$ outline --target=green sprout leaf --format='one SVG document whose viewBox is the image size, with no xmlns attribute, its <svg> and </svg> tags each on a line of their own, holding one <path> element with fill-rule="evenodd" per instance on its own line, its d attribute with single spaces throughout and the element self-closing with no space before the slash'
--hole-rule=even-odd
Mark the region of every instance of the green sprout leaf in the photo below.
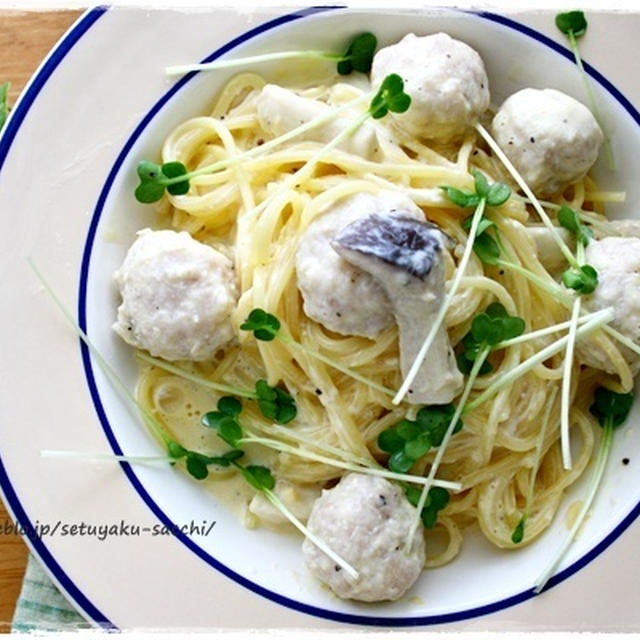
<svg viewBox="0 0 640 640">
<path fill-rule="evenodd" d="M 269 468 L 257 465 L 250 465 L 245 468 L 239 467 L 243 476 L 251 486 L 260 491 L 273 490 L 275 483 L 274 479 Z"/>
<path fill-rule="evenodd" d="M 483 198 L 486 199 L 489 192 L 489 185 L 486 177 L 481 172 L 477 170 L 473 170 L 472 174 L 474 177 L 474 184 L 475 192 L 479 198 Z"/>
<path fill-rule="evenodd" d="M 263 341 L 272 341 L 277 335 L 281 325 L 277 317 L 261 309 L 257 308 L 251 311 L 244 323 L 240 325 L 240 330 L 252 331 L 256 339 Z"/>
<path fill-rule="evenodd" d="M 524 534 L 526 518 L 523 516 L 515 527 L 511 537 L 511 541 L 515 544 L 521 543 L 524 537 Z"/>
<path fill-rule="evenodd" d="M 416 421 L 415 422 L 407 419 L 404 419 L 398 423 L 395 427 L 396 431 L 400 437 L 404 439 L 406 442 L 418 437 L 423 431 Z"/>
<path fill-rule="evenodd" d="M 353 70 L 365 73 L 370 71 L 374 55 L 377 45 L 377 38 L 371 33 L 365 32 L 355 37 L 349 45 L 342 59 L 337 63 L 337 70 L 340 75 L 349 75 Z"/>
<path fill-rule="evenodd" d="M 379 90 L 372 100 L 369 109 L 370 115 L 375 119 L 379 119 L 387 115 L 388 112 L 398 113 L 402 113 L 407 111 L 411 103 L 411 99 L 409 95 L 404 92 L 404 80 L 397 74 L 391 74 L 386 76 L 381 85 Z"/>
<path fill-rule="evenodd" d="M 440 487 L 433 487 L 429 490 L 426 502 L 421 514 L 423 524 L 426 529 L 432 529 L 437 522 L 438 512 L 447 506 L 450 498 L 449 492 L 447 490 Z"/>
<path fill-rule="evenodd" d="M 398 433 L 397 428 L 390 428 L 392 429 L 387 429 L 381 432 L 378 437 L 378 447 L 383 451 L 390 453 L 394 453 L 401 450 L 404 450 L 406 440 Z"/>
<path fill-rule="evenodd" d="M 614 428 L 624 423 L 627 418 L 633 403 L 633 393 L 630 392 L 622 394 L 614 392 L 604 387 L 598 387 L 595 392 L 593 404 L 590 407 L 590 411 L 598 420 L 599 424 L 603 427 L 609 427 Z"/>
<path fill-rule="evenodd" d="M 191 452 L 187 454 L 186 463 L 186 468 L 191 476 L 198 480 L 202 480 L 207 478 L 208 474 L 208 469 L 206 463 L 198 457 L 191 454 Z"/>
<path fill-rule="evenodd" d="M 414 459 L 408 456 L 404 450 L 402 450 L 394 453 L 390 456 L 388 464 L 390 470 L 396 473 L 407 473 L 415 463 Z"/>
<path fill-rule="evenodd" d="M 172 440 L 167 443 L 167 448 L 169 456 L 173 459 L 172 466 L 178 460 L 184 458 L 187 472 L 194 478 L 198 480 L 202 480 L 208 477 L 208 465 L 216 465 L 220 467 L 228 467 L 244 455 L 243 451 L 235 448 L 220 456 L 209 456 L 192 450 L 188 450 L 178 442 Z"/>
<path fill-rule="evenodd" d="M 472 192 L 451 187 L 445 186 L 439 187 L 444 190 L 447 196 L 451 202 L 462 208 L 475 207 L 477 206 L 480 200 L 479 196 Z"/>
<path fill-rule="evenodd" d="M 441 444 L 449 424 L 456 410 L 451 403 L 446 405 L 434 405 L 422 408 L 417 412 L 415 420 L 403 419 L 394 426 L 381 432 L 378 437 L 377 443 L 381 450 L 391 454 L 388 463 L 389 469 L 398 473 L 405 473 L 432 448 Z M 458 432 L 463 426 L 462 420 L 458 420 L 453 432 Z"/>
<path fill-rule="evenodd" d="M 232 462 L 244 456 L 244 451 L 237 449 L 233 449 L 224 454 L 221 459 L 225 460 L 229 462 Z"/>
<path fill-rule="evenodd" d="M 426 501 L 421 513 L 421 517 L 424 527 L 431 530 L 435 525 L 437 521 L 438 512 L 448 504 L 450 497 L 448 491 L 440 487 L 432 487 L 428 492 Z M 405 485 L 405 493 L 409 502 L 416 508 L 420 499 L 421 491 L 409 485 Z"/>
<path fill-rule="evenodd" d="M 465 350 L 456 356 L 456 360 L 459 371 L 465 375 L 469 375 L 472 371 L 475 358 L 469 358 L 469 352 Z M 485 375 L 493 370 L 491 363 L 486 360 L 482 363 L 477 375 Z"/>
<path fill-rule="evenodd" d="M 508 200 L 511 195 L 511 189 L 505 184 L 497 182 L 489 185 L 486 177 L 478 170 L 473 170 L 472 174 L 474 177 L 474 191 L 461 190 L 454 187 L 444 186 L 439 187 L 445 191 L 450 201 L 463 208 L 476 207 L 479 203 L 483 198 L 489 206 L 499 206 Z M 471 220 L 470 216 L 467 228 L 463 226 L 466 229 L 470 228 Z M 478 230 L 478 236 L 484 230 Z"/>
<path fill-rule="evenodd" d="M 414 439 L 405 443 L 404 450 L 407 457 L 413 460 L 418 460 L 428 452 L 432 447 L 432 443 L 430 435 L 427 431 L 419 435 Z"/>
<path fill-rule="evenodd" d="M 496 182 L 490 186 L 485 176 L 479 171 L 473 170 L 475 192 L 460 190 L 452 187 L 442 186 L 450 200 L 455 204 L 462 207 L 478 206 L 483 199 L 489 206 L 498 206 L 507 201 L 511 194 L 511 189 L 505 184 Z M 494 222 L 483 216 L 479 222 L 473 247 L 475 254 L 486 264 L 494 266 L 498 264 L 501 253 L 501 245 L 487 231 L 492 228 L 498 240 L 499 238 L 497 226 Z M 468 216 L 462 223 L 462 229 L 469 231 L 471 227 L 473 216 Z"/>
<path fill-rule="evenodd" d="M 2 129 L 8 116 L 9 111 L 8 100 L 8 94 L 10 87 L 10 83 L 5 81 L 0 87 L 0 130 Z"/>
<path fill-rule="evenodd" d="M 502 304 L 496 302 L 489 305 L 484 313 L 476 315 L 473 320 L 471 332 L 475 340 L 490 346 L 494 346 L 500 342 L 520 336 L 524 331 L 525 327 L 525 323 L 522 318 L 515 316 L 510 316 Z"/>
<path fill-rule="evenodd" d="M 561 226 L 573 232 L 576 236 L 577 241 L 586 247 L 592 238 L 593 234 L 590 228 L 585 225 L 581 222 L 577 212 L 564 204 L 558 211 L 558 221 Z"/>
<path fill-rule="evenodd" d="M 496 182 L 492 184 L 486 196 L 487 204 L 494 207 L 504 204 L 511 196 L 511 191 L 510 187 L 503 183 Z"/>
<path fill-rule="evenodd" d="M 182 195 L 188 192 L 189 188 L 188 174 L 185 165 L 179 162 L 169 162 L 161 165 L 145 160 L 138 163 L 137 172 L 140 182 L 135 191 L 135 198 L 142 203 L 152 203 L 161 199 L 167 189 L 173 195 Z M 185 176 L 181 181 L 177 179 Z"/>
<path fill-rule="evenodd" d="M 181 445 L 175 441 L 171 441 L 167 443 L 168 455 L 173 458 L 178 459 L 182 458 L 187 454 L 187 450 Z"/>
<path fill-rule="evenodd" d="M 169 179 L 175 178 L 187 175 L 187 170 L 184 164 L 175 161 L 173 162 L 169 162 L 162 165 L 162 173 Z M 185 195 L 189 190 L 189 181 L 187 177 L 185 180 L 170 184 L 166 187 L 168 192 L 173 195 Z"/>
<path fill-rule="evenodd" d="M 135 191 L 135 196 L 138 201 L 142 203 L 152 203 L 161 199 L 165 191 L 165 186 L 162 182 L 163 178 L 162 170 L 161 166 L 149 161 L 143 161 L 138 164 L 137 171 L 140 182 Z"/>
<path fill-rule="evenodd" d="M 598 275 L 596 270 L 590 265 L 584 265 L 578 268 L 573 267 L 566 270 L 562 275 L 562 282 L 567 288 L 575 290 L 581 295 L 587 295 L 593 292 L 596 288 L 598 284 Z"/>
<path fill-rule="evenodd" d="M 204 427 L 215 429 L 219 437 L 236 449 L 243 436 L 243 431 L 239 424 L 231 417 L 220 412 L 208 412 L 202 416 L 201 421 Z"/>
<path fill-rule="evenodd" d="M 233 418 L 237 417 L 242 411 L 242 405 L 240 401 L 235 398 L 231 396 L 224 396 L 218 401 L 217 406 L 219 412 L 225 416 L 229 416 Z"/>
<path fill-rule="evenodd" d="M 448 426 L 455 412 L 455 407 L 451 403 L 443 405 L 433 405 L 421 408 L 416 415 L 416 422 L 420 427 L 428 432 L 432 443 L 434 447 L 440 447 Z M 458 420 L 454 428 L 453 433 L 457 433 L 462 429 L 463 425 L 462 421 Z"/>
<path fill-rule="evenodd" d="M 474 243 L 473 249 L 483 263 L 493 266 L 497 265 L 499 261 L 501 252 L 498 244 L 495 239 L 485 232 L 477 237 Z"/>
<path fill-rule="evenodd" d="M 463 373 L 469 374 L 473 364 L 480 353 L 484 352 L 487 348 L 491 349 L 503 341 L 517 337 L 525 331 L 525 323 L 523 319 L 516 316 L 510 316 L 502 304 L 496 302 L 489 305 L 484 312 L 478 314 L 473 318 L 470 331 L 466 334 L 461 342 L 463 349 L 457 356 L 458 366 Z M 492 366 L 485 361 L 479 371 L 479 375 L 483 375 L 493 370 Z"/>
<path fill-rule="evenodd" d="M 586 32 L 588 24 L 585 16 L 582 11 L 576 10 L 557 14 L 555 20 L 555 24 L 560 31 L 566 35 L 573 34 L 573 36 L 578 37 L 582 36 Z"/>
<path fill-rule="evenodd" d="M 297 414 L 297 408 L 295 402 L 290 394 L 278 387 L 273 387 L 269 386 L 266 380 L 260 380 L 256 382 L 255 388 L 258 399 L 258 405 L 263 415 L 268 418 L 272 419 L 281 424 L 286 424 L 295 418 Z"/>
</svg>

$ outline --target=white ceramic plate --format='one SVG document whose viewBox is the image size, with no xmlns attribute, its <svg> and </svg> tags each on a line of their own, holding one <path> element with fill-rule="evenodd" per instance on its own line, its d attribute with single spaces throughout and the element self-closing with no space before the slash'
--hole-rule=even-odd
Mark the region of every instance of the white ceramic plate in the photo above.
<svg viewBox="0 0 640 640">
<path fill-rule="evenodd" d="M 555 612 L 563 601 L 556 589 L 505 614 L 496 612 L 530 599 L 534 582 L 566 534 L 563 512 L 539 542 L 515 554 L 494 550 L 478 536 L 468 535 L 461 557 L 444 569 L 425 573 L 407 597 L 396 603 L 371 606 L 341 601 L 319 586 L 303 568 L 299 540 L 262 530 L 248 531 L 214 498 L 178 470 L 40 458 L 42 448 L 139 454 L 158 452 L 158 448 L 79 342 L 27 267 L 25 257 L 31 256 L 108 360 L 132 388 L 136 376 L 130 352 L 110 331 L 117 303 L 111 279 L 138 229 L 151 222 L 151 209 L 137 204 L 133 197 L 137 160 L 156 156 L 162 139 L 175 124 L 206 109 L 217 89 L 234 72 L 191 76 L 174 83 L 162 74 L 167 64 L 299 47 L 333 50 L 363 27 L 376 33 L 383 45 L 409 32 L 447 31 L 480 51 L 488 70 L 494 104 L 523 86 L 554 87 L 583 99 L 583 86 L 565 48 L 513 18 L 449 11 L 366 13 L 342 9 L 311 9 L 294 13 L 97 11 L 89 12 L 75 25 L 42 66 L 13 113 L 0 141 L 0 200 L 6 220 L 0 247 L 3 375 L 0 390 L 0 482 L 8 508 L 23 525 L 40 531 L 29 542 L 58 584 L 90 620 L 106 626 L 199 627 L 317 626 L 327 621 L 389 626 L 438 624 L 494 614 L 492 619 L 544 625 L 545 617 L 532 614 L 542 601 Z M 640 465 L 630 452 L 640 448 L 639 415 L 635 410 L 627 428 L 617 433 L 607 477 L 590 519 L 551 584 L 557 584 L 591 561 L 629 526 L 640 510 Z M 611 175 L 602 162 L 595 170 L 604 189 L 626 189 L 630 204 L 640 198 L 640 156 L 640 117 L 618 88 L 589 66 L 595 90 L 615 152 L 618 171 Z M 108 535 L 72 535 L 71 525 L 109 526 Z M 633 216 L 633 206 L 610 207 L 613 216 Z M 186 526 L 172 535 L 153 535 L 161 527 Z M 567 497 L 565 507 L 582 495 L 582 484 Z M 216 521 L 207 536 L 192 530 L 191 523 L 207 528 Z M 275 70 L 262 66 L 267 77 Z"/>
</svg>

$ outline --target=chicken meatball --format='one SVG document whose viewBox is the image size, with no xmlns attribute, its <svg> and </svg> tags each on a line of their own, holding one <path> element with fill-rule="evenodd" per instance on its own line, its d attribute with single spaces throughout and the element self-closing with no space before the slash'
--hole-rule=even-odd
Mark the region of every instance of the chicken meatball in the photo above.
<svg viewBox="0 0 640 640">
<path fill-rule="evenodd" d="M 426 36 L 406 35 L 401 41 L 378 51 L 374 57 L 371 72 L 371 83 L 377 89 L 388 74 L 396 73 L 404 79 L 404 91 L 411 96 L 411 107 L 403 114 L 389 113 L 396 125 L 410 135 L 445 143 L 461 136 L 488 107 L 490 99 L 488 78 L 481 58 L 474 49 L 444 33 Z"/>
<path fill-rule="evenodd" d="M 181 360 L 203 361 L 212 358 L 218 349 L 233 339 L 235 332 L 231 322 L 231 314 L 237 301 L 237 295 L 232 262 L 214 249 L 195 240 L 187 232 L 159 231 L 144 229 L 130 248 L 122 265 L 114 276 L 123 299 L 113 328 L 128 344 L 170 361 Z"/>
<path fill-rule="evenodd" d="M 583 178 L 596 161 L 604 136 L 593 115 L 585 106 L 573 98 L 553 89 L 540 90 L 527 88 L 512 95 L 503 103 L 493 120 L 492 129 L 495 139 L 535 194 L 541 197 L 546 197 L 562 191 L 571 184 Z"/>
<path fill-rule="evenodd" d="M 303 296 L 305 314 L 332 331 L 345 335 L 356 335 L 373 338 L 395 323 L 393 309 L 383 289 L 372 276 L 347 262 L 332 248 L 331 243 L 338 232 L 357 219 L 376 213 L 383 215 L 399 215 L 424 220 L 424 213 L 407 197 L 394 191 L 382 191 L 378 194 L 360 193 L 345 199 L 311 223 L 301 239 L 296 257 L 297 285 Z"/>
<path fill-rule="evenodd" d="M 610 326 L 640 345 L 640 238 L 626 237 L 608 237 L 601 240 L 590 242 L 586 249 L 586 262 L 594 267 L 598 273 L 598 285 L 593 293 L 586 298 L 586 306 L 591 312 L 613 306 L 615 317 Z M 615 373 L 609 358 L 589 340 L 583 340 L 577 343 L 578 358 L 586 364 L 609 373 Z M 622 346 L 621 350 L 634 373 L 640 369 L 640 358 L 630 350 Z"/>
<path fill-rule="evenodd" d="M 358 571 L 359 577 L 355 581 L 322 551 L 307 539 L 303 542 L 303 552 L 306 565 L 313 575 L 328 586 L 341 598 L 370 602 L 399 599 L 415 582 L 423 569 L 425 558 L 425 541 L 419 529 L 414 536 L 409 554 L 405 552 L 405 546 L 416 512 L 398 486 L 383 478 L 350 472 L 333 489 L 325 490 L 315 502 L 307 525 L 311 532 L 323 540 L 330 548 Z"/>
</svg>

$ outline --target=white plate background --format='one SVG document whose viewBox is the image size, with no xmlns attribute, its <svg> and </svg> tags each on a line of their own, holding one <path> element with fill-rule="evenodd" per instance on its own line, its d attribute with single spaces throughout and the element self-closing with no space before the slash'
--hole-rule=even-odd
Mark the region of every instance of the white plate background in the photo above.
<svg viewBox="0 0 640 640">
<path fill-rule="evenodd" d="M 284 12 L 225 11 L 193 13 L 112 9 L 98 19 L 71 49 L 43 87 L 21 125 L 0 175 L 0 196 L 5 233 L 0 243 L 1 306 L 0 455 L 10 481 L 32 523 L 127 523 L 150 527 L 159 522 L 117 465 L 41 459 L 41 448 L 111 452 L 89 394 L 76 338 L 27 267 L 25 258 L 31 255 L 70 310 L 76 312 L 80 267 L 87 230 L 105 180 L 127 139 L 151 107 L 172 85 L 161 73 L 165 65 L 204 58 L 226 42 Z M 502 554 L 479 540 L 466 543 L 464 555 L 447 569 L 426 574 L 414 590 L 424 602 L 367 607 L 341 602 L 316 585 L 305 573 L 298 547 L 265 530 L 247 531 L 181 473 L 137 467 L 133 470 L 163 511 L 176 523 L 215 519 L 217 523 L 209 538 L 193 540 L 226 565 L 260 585 L 322 608 L 368 616 L 427 616 L 482 606 L 529 589 L 566 531 L 559 525 L 537 545 L 519 554 Z M 253 593 L 220 574 L 175 538 L 142 536 L 101 540 L 91 537 L 44 537 L 43 543 L 79 591 L 116 627 L 195 628 L 334 627 L 338 624 L 288 609 Z M 640 613 L 634 605 L 640 592 L 634 576 L 640 567 L 635 551 L 640 534 L 637 522 L 594 562 L 541 597 L 485 617 L 443 626 L 447 629 L 532 629 L 631 630 L 640 628 Z M 176 123 L 205 109 L 221 77 L 201 75 L 189 83 L 156 117 L 128 157 L 105 204 L 92 255 L 88 297 L 89 332 L 108 359 L 131 373 L 131 355 L 109 332 L 115 303 L 109 275 L 121 260 L 135 230 L 151 219 L 149 211 L 132 200 L 135 162 L 142 157 L 154 157 L 164 135 Z M 582 98 L 580 80 L 568 62 L 534 42 L 541 55 L 519 60 L 515 51 L 523 36 L 489 22 L 484 24 L 504 37 L 490 42 L 475 30 L 479 19 L 459 16 L 445 18 L 444 27 L 479 50 L 487 65 L 495 102 L 528 82 L 537 87 L 552 67 L 557 87 Z M 581 41 L 582 54 L 635 104 L 640 103 L 640 90 L 623 55 L 632 50 L 633 27 L 640 26 L 639 17 L 602 15 L 592 16 L 589 35 Z M 361 16 L 332 13 L 302 20 L 319 26 L 330 20 L 334 26 L 302 34 L 296 21 L 240 46 L 238 53 L 255 50 L 284 48 L 273 35 L 298 32 L 299 43 L 313 36 L 315 49 L 367 27 L 390 41 L 408 31 L 413 18 L 378 16 L 363 23 Z M 640 458 L 626 448 L 639 439 L 636 423 L 617 439 L 610 466 L 609 486 L 617 486 L 600 500 L 592 521 L 607 521 L 608 532 L 638 503 L 638 482 Z M 158 450 L 95 370 L 110 423 L 122 448 L 130 454 Z M 636 154 L 640 134 L 638 130 L 611 129 L 618 163 L 635 163 L 633 174 L 640 175 Z M 514 16 L 564 44 L 552 26 L 552 14 Z M 622 184 L 602 173 L 606 188 L 625 187 L 632 203 L 640 193 L 638 182 Z M 595 533 L 587 528 L 566 564 L 578 558 L 580 549 L 593 547 Z M 602 93 L 598 92 L 604 112 L 622 111 Z M 435 18 L 421 30 L 433 31 L 440 24 Z M 632 458 L 629 467 L 620 467 L 622 455 Z M 286 49 L 296 43 L 287 35 Z"/>
</svg>

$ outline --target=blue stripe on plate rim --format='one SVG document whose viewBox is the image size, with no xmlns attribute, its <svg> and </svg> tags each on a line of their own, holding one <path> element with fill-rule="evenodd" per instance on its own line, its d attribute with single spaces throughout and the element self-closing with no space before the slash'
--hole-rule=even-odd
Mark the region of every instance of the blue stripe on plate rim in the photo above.
<svg viewBox="0 0 640 640">
<path fill-rule="evenodd" d="M 185 535 L 178 531 L 177 538 L 199 557 L 225 575 L 254 592 L 282 605 L 307 614 L 348 623 L 381 626 L 413 626 L 438 624 L 463 620 L 496 612 L 524 601 L 535 595 L 532 588 L 491 604 L 446 614 L 418 617 L 384 617 L 357 615 L 331 611 L 289 599 L 258 585 L 229 569 L 207 553 Z M 57 66 L 79 39 L 107 9 L 97 7 L 84 15 L 55 49 L 32 82 L 12 114 L 0 141 L 0 171 L 20 124 L 43 86 Z M 197 73 L 190 73 L 177 82 L 150 110 L 133 132 L 113 165 L 98 199 L 90 225 L 83 255 L 79 286 L 78 310 L 79 324 L 86 331 L 86 299 L 87 281 L 92 249 L 99 220 L 106 200 L 116 176 L 133 145 L 149 123 L 167 101 Z M 117 628 L 79 591 L 39 538 L 31 539 L 31 546 L 71 598 L 94 623 L 107 628 Z M 613 531 L 585 555 L 550 580 L 547 589 L 561 582 L 589 563 L 621 535 L 640 514 L 640 502 L 619 524 Z M 250 30 L 212 53 L 204 62 L 213 60 L 259 34 L 279 26 L 315 13 L 343 8 L 338 6 L 311 7 L 311 8 L 282 16 Z M 485 11 L 471 12 L 475 15 L 521 33 L 543 44 L 569 60 L 573 59 L 572 53 L 561 45 L 540 33 L 509 18 Z M 79 343 L 90 393 L 103 429 L 115 454 L 122 453 L 107 418 L 98 392 L 88 351 L 84 344 Z M 33 527 L 12 486 L 0 458 L 0 484 L 6 501 L 20 524 L 28 531 Z M 585 70 L 595 80 L 626 110 L 636 123 L 640 125 L 640 114 L 622 93 L 594 68 L 585 62 Z M 128 463 L 120 463 L 124 472 L 145 503 L 164 525 L 173 526 L 172 522 L 151 498 Z"/>
<path fill-rule="evenodd" d="M 21 125 L 42 88 L 68 53 L 82 37 L 107 10 L 103 7 L 97 7 L 88 11 L 75 23 L 52 51 L 40 67 L 12 111 L 0 138 L 0 172 L 3 167 L 13 141 Z M 98 626 L 104 629 L 115 629 L 107 618 L 76 586 L 39 537 L 34 535 L 35 529 L 23 507 L 12 485 L 0 455 L 0 486 L 5 502 L 22 529 L 26 532 L 25 539 L 30 548 L 46 566 L 61 588 L 79 609 Z"/>
</svg>

